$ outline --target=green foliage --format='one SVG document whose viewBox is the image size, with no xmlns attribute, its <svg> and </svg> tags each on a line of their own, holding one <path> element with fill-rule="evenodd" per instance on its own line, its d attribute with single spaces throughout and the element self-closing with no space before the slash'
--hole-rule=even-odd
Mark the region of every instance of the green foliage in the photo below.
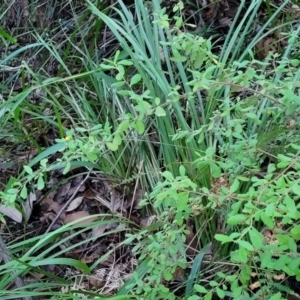
<svg viewBox="0 0 300 300">
<path fill-rule="evenodd" d="M 282 57 L 272 53 L 263 63 L 253 57 L 253 47 L 269 24 L 277 17 L 278 9 L 261 28 L 250 44 L 246 45 L 248 31 L 262 1 L 253 1 L 245 11 L 243 18 L 239 20 L 245 1 L 239 7 L 220 54 L 216 54 L 212 40 L 187 31 L 183 19 L 183 5 L 180 1 L 173 7 L 174 17 L 169 17 L 156 0 L 147 8 L 141 0 L 136 0 L 135 15 L 122 1 L 118 1 L 119 8 L 112 8 L 114 19 L 90 1 L 85 17 L 93 13 L 95 24 L 86 27 L 99 29 L 105 22 L 121 46 L 112 56 L 99 61 L 97 49 L 93 54 L 85 42 L 86 29 L 79 26 L 70 40 L 65 53 L 60 53 L 53 42 L 38 36 L 38 43 L 21 48 L 6 57 L 1 63 L 5 64 L 29 48 L 41 48 L 60 64 L 59 78 L 43 78 L 24 63 L 21 69 L 32 76 L 32 85 L 11 97 L 0 106 L 1 128 L 18 127 L 26 114 L 48 125 L 55 126 L 60 135 L 55 144 L 41 152 L 25 166 L 17 178 L 12 177 L 0 195 L 3 204 L 19 207 L 17 202 L 27 198 L 30 191 L 36 189 L 41 190 L 46 186 L 48 173 L 59 168 L 65 175 L 75 166 L 100 169 L 109 174 L 115 173 L 125 181 L 134 178 L 140 181 L 147 196 L 140 204 L 147 211 L 156 215 L 156 223 L 126 236 L 125 243 L 134 244 L 132 251 L 137 255 L 140 265 L 120 294 L 133 293 L 147 299 L 176 299 L 169 285 L 178 269 L 189 270 L 186 255 L 187 222 L 193 217 L 197 233 L 196 238 L 201 246 L 214 244 L 215 254 L 206 270 L 201 265 L 207 248 L 203 247 L 195 260 L 199 265 L 193 266 L 188 281 L 185 297 L 190 300 L 219 298 L 252 299 L 269 291 L 269 299 L 281 299 L 291 292 L 284 284 L 274 282 L 274 275 L 294 276 L 300 281 L 300 262 L 297 251 L 297 243 L 300 239 L 299 210 L 300 182 L 299 145 L 300 139 L 298 122 L 300 113 L 299 82 L 300 75 L 298 54 L 300 29 L 287 33 L 289 43 Z M 42 90 L 45 100 L 43 104 L 52 108 L 52 116 L 45 116 L 43 111 L 32 107 L 28 98 L 35 90 Z M 83 69 L 75 76 L 67 62 L 71 52 Z M 50 261 L 42 260 L 49 254 L 46 250 L 31 262 L 42 265 Z M 258 291 L 250 290 L 254 273 L 261 287 Z M 41 249 L 38 242 L 22 259 L 31 256 Z M 9 34 L 1 30 L 5 43 L 16 41 Z M 82 49 L 74 45 L 75 33 L 83 43 Z M 87 267 L 71 260 L 67 262 L 87 271 Z M 60 157 L 50 164 L 49 157 L 58 152 Z M 40 148 L 32 133 L 25 136 Z M 156 146 L 148 136 L 154 132 L 157 137 Z M 69 119 L 72 125 L 66 128 L 61 119 Z M 17 264 L 21 274 L 25 269 L 25 265 Z M 215 272 L 215 265 L 221 265 L 222 269 Z M 53 264 L 62 262 L 52 258 Z M 214 274 L 206 279 L 209 272 Z"/>
</svg>

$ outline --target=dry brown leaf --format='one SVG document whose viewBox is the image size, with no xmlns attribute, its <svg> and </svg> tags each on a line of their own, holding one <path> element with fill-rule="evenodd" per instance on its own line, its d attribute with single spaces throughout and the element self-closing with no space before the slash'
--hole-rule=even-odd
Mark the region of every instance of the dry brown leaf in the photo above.
<svg viewBox="0 0 300 300">
<path fill-rule="evenodd" d="M 223 27 L 230 26 L 232 23 L 232 19 L 227 17 L 225 17 L 220 19 L 219 18 L 219 23 L 221 27 Z"/>
<path fill-rule="evenodd" d="M 85 198 L 86 198 L 90 200 L 94 199 L 95 197 L 95 193 L 92 189 L 88 189 L 85 193 Z"/>
<path fill-rule="evenodd" d="M 250 289 L 253 290 L 258 288 L 259 286 L 260 288 L 260 284 L 257 280 L 256 282 L 250 285 Z"/>
<path fill-rule="evenodd" d="M 281 274 L 277 275 L 274 275 L 273 278 L 278 281 L 281 281 L 285 279 L 286 277 L 284 273 Z"/>
<path fill-rule="evenodd" d="M 156 220 L 156 216 L 152 215 L 154 216 L 151 216 L 145 217 L 140 220 L 140 226 L 143 228 L 145 228 L 151 225 Z"/>
<path fill-rule="evenodd" d="M 274 38 L 270 37 L 259 41 L 255 46 L 256 54 L 257 58 L 261 60 L 265 59 L 269 53 L 270 52 L 278 52 L 279 43 L 274 39 Z"/>
<path fill-rule="evenodd" d="M 17 210 L 17 209 L 10 206 L 0 205 L 0 213 L 1 213 L 6 216 L 19 223 L 23 222 L 22 221 L 22 216 L 21 212 Z"/>
<path fill-rule="evenodd" d="M 70 204 L 66 210 L 68 212 L 72 211 L 79 207 L 81 204 L 84 197 L 82 196 L 75 198 Z"/>
<path fill-rule="evenodd" d="M 60 208 L 59 204 L 57 202 L 53 201 L 54 196 L 56 195 L 56 191 L 51 191 L 53 192 L 49 193 L 43 201 L 42 203 L 44 207 L 45 204 L 45 206 L 44 210 L 49 211 L 54 210 L 52 211 L 58 212 L 58 208 Z"/>
<path fill-rule="evenodd" d="M 66 215 L 64 218 L 64 223 L 67 224 L 72 222 L 78 220 L 77 224 L 89 224 L 94 221 L 97 220 L 97 217 L 93 217 L 82 220 L 79 220 L 79 219 L 86 217 L 90 215 L 89 212 L 85 211 L 78 211 L 80 212 L 76 212 Z"/>
<path fill-rule="evenodd" d="M 92 286 L 98 289 L 103 286 L 104 282 L 104 280 L 96 276 L 87 276 L 87 279 Z"/>
<path fill-rule="evenodd" d="M 77 190 L 78 186 L 77 184 L 77 186 L 73 186 L 69 189 L 68 194 L 68 196 L 71 196 L 77 191 L 77 192 L 84 192 L 86 188 L 87 187 L 83 184 L 79 189 L 78 191 Z"/>
<path fill-rule="evenodd" d="M 95 237 L 101 236 L 103 234 L 107 227 L 107 224 L 103 224 L 105 225 L 99 225 L 93 228 L 92 232 L 92 236 Z"/>
<path fill-rule="evenodd" d="M 70 181 L 69 183 L 64 184 L 59 187 L 55 196 L 54 200 L 59 204 L 61 204 L 66 196 L 67 196 L 71 186 L 71 185 Z"/>
</svg>

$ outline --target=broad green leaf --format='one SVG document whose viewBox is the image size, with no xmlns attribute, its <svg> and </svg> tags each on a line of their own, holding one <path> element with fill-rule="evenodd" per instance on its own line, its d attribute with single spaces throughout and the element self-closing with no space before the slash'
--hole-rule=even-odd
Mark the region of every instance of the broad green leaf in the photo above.
<svg viewBox="0 0 300 300">
<path fill-rule="evenodd" d="M 218 287 L 216 288 L 216 292 L 219 298 L 223 299 L 225 296 L 225 294 L 223 290 Z"/>
<path fill-rule="evenodd" d="M 159 117 L 164 116 L 166 116 L 166 112 L 161 106 L 157 106 L 159 107 L 156 107 L 155 111 L 155 115 Z"/>
<path fill-rule="evenodd" d="M 214 237 L 215 239 L 223 243 L 231 242 L 234 240 L 230 237 L 222 234 L 216 234 Z"/>
<path fill-rule="evenodd" d="M 116 133 L 113 140 L 113 144 L 119 145 L 118 146 L 122 144 L 122 139 L 120 135 L 121 134 L 118 134 Z"/>
<path fill-rule="evenodd" d="M 130 81 L 130 86 L 137 84 L 139 81 L 140 83 L 141 77 L 141 75 L 139 74 L 137 74 L 133 76 Z"/>
<path fill-rule="evenodd" d="M 26 173 L 30 175 L 34 174 L 33 173 L 33 172 L 32 168 L 26 165 L 23 166 L 23 167 Z"/>
<path fill-rule="evenodd" d="M 296 254 L 297 250 L 297 245 L 294 239 L 290 237 L 288 237 L 288 243 L 289 249 L 291 252 L 295 252 Z"/>
<path fill-rule="evenodd" d="M 117 64 L 122 65 L 129 66 L 133 65 L 133 62 L 129 60 L 122 60 L 117 62 L 119 63 Z"/>
<path fill-rule="evenodd" d="M 235 225 L 243 223 L 248 217 L 247 215 L 241 214 L 236 214 L 238 215 L 231 216 L 228 218 L 227 223 L 229 225 Z"/>
<path fill-rule="evenodd" d="M 258 232 L 256 228 L 252 227 L 249 232 L 249 235 L 251 242 L 255 249 L 261 249 L 263 245 L 263 241 L 264 239 L 263 235 L 259 232 Z"/>
<path fill-rule="evenodd" d="M 277 293 L 270 298 L 267 299 L 271 300 L 281 300 L 282 299 L 281 294 L 279 291 L 278 293 Z"/>
<path fill-rule="evenodd" d="M 215 178 L 219 178 L 221 175 L 221 168 L 216 164 L 214 162 L 210 162 L 209 164 L 211 169 L 212 176 Z"/>
<path fill-rule="evenodd" d="M 204 300 L 211 300 L 212 298 L 212 292 L 211 291 L 209 292 L 205 295 Z"/>
<path fill-rule="evenodd" d="M 102 64 L 100 64 L 101 69 L 106 70 L 111 70 L 116 68 L 113 66 Z"/>
<path fill-rule="evenodd" d="M 24 199 L 26 199 L 28 195 L 27 189 L 26 185 L 24 185 L 21 191 L 20 196 Z"/>
<path fill-rule="evenodd" d="M 215 153 L 215 148 L 213 147 L 208 147 L 205 152 L 207 157 L 211 158 Z"/>
<path fill-rule="evenodd" d="M 88 129 L 80 127 L 76 127 L 75 129 L 77 132 L 84 133 L 88 131 Z"/>
<path fill-rule="evenodd" d="M 245 248 L 240 246 L 238 251 L 240 260 L 240 262 L 245 263 L 248 261 L 248 252 Z"/>
<path fill-rule="evenodd" d="M 266 215 L 264 211 L 261 211 L 260 214 L 261 221 L 269 228 L 271 229 L 274 228 L 274 223 L 272 219 L 268 216 Z"/>
<path fill-rule="evenodd" d="M 48 167 L 47 166 L 48 159 L 44 159 L 40 161 L 40 165 L 44 168 Z"/>
<path fill-rule="evenodd" d="M 210 279 L 209 284 L 211 287 L 215 287 L 219 285 L 219 283 L 213 280 L 211 280 Z"/>
<path fill-rule="evenodd" d="M 292 191 L 297 195 L 300 195 L 300 185 L 299 185 L 296 183 L 294 183 L 292 187 Z"/>
<path fill-rule="evenodd" d="M 186 173 L 185 167 L 181 165 L 179 168 L 180 176 L 184 177 Z"/>
<path fill-rule="evenodd" d="M 194 288 L 197 292 L 202 293 L 204 294 L 208 292 L 208 290 L 204 287 L 198 284 L 196 284 L 195 283 Z"/>
<path fill-rule="evenodd" d="M 68 173 L 71 167 L 71 162 L 67 162 L 65 167 L 63 171 L 63 173 L 64 175 Z"/>
<path fill-rule="evenodd" d="M 89 153 L 85 156 L 87 156 L 88 161 L 94 162 L 95 161 L 98 159 L 98 155 L 95 153 Z"/>
<path fill-rule="evenodd" d="M 106 142 L 106 145 L 108 149 L 112 151 L 116 151 L 117 150 L 119 146 L 115 144 L 110 142 Z"/>
<path fill-rule="evenodd" d="M 38 178 L 37 186 L 38 190 L 42 190 L 43 189 L 45 185 L 43 177 L 43 175 L 40 175 Z"/>
<path fill-rule="evenodd" d="M 237 243 L 242 247 L 250 251 L 253 251 L 254 249 L 252 245 L 248 242 L 243 240 L 238 240 Z"/>
<path fill-rule="evenodd" d="M 240 279 L 243 284 L 245 284 L 250 280 L 251 276 L 251 268 L 247 265 L 245 265 L 241 267 Z"/>
<path fill-rule="evenodd" d="M 281 169 L 285 168 L 290 165 L 290 162 L 286 162 L 282 161 L 283 162 L 280 162 L 277 164 L 277 168 Z"/>
<path fill-rule="evenodd" d="M 291 162 L 292 160 L 292 158 L 282 154 L 278 154 L 277 156 L 280 161 Z"/>
<path fill-rule="evenodd" d="M 165 171 L 160 174 L 165 178 L 170 181 L 173 181 L 174 179 L 174 178 L 171 172 L 167 171 Z"/>
<path fill-rule="evenodd" d="M 230 193 L 234 193 L 239 189 L 240 183 L 238 179 L 236 178 L 235 178 L 231 186 L 230 187 Z"/>
<path fill-rule="evenodd" d="M 290 232 L 291 236 L 294 240 L 300 240 L 300 225 L 294 225 L 294 226 L 291 230 Z"/>
<path fill-rule="evenodd" d="M 143 134 L 145 130 L 145 126 L 143 122 L 142 121 L 138 119 L 135 124 L 136 129 L 139 134 Z"/>
<path fill-rule="evenodd" d="M 196 295 L 193 295 L 187 298 L 189 299 L 186 300 L 201 300 L 202 298 Z"/>
<path fill-rule="evenodd" d="M 272 259 L 272 253 L 270 252 L 265 252 L 261 254 L 260 258 L 261 264 L 261 268 L 268 268 L 270 266 Z"/>
<path fill-rule="evenodd" d="M 267 216 L 272 217 L 274 216 L 275 208 L 275 203 L 269 203 L 265 209 L 265 213 Z"/>
<path fill-rule="evenodd" d="M 118 87 L 116 88 L 122 87 L 125 83 L 125 81 L 117 81 L 119 82 L 115 82 L 111 85 L 114 87 Z"/>
<path fill-rule="evenodd" d="M 124 132 L 125 131 L 129 128 L 129 120 L 125 120 L 121 122 L 118 127 L 119 130 Z"/>
</svg>

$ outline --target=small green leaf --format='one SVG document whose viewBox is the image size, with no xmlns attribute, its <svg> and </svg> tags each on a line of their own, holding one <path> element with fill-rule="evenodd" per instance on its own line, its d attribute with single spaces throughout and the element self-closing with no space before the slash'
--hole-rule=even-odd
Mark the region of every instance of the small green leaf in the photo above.
<svg viewBox="0 0 300 300">
<path fill-rule="evenodd" d="M 96 161 L 98 159 L 98 155 L 95 153 L 88 153 L 87 155 L 87 159 L 92 162 Z"/>
<path fill-rule="evenodd" d="M 248 242 L 243 240 L 238 240 L 237 243 L 242 247 L 250 251 L 253 251 L 254 249 L 252 245 Z"/>
<path fill-rule="evenodd" d="M 48 167 L 47 166 L 48 159 L 43 159 L 40 161 L 40 165 L 44 168 Z"/>
<path fill-rule="evenodd" d="M 68 173 L 71 167 L 71 163 L 69 162 L 68 161 L 63 171 L 63 173 L 64 175 Z"/>
<path fill-rule="evenodd" d="M 278 300 L 283 299 L 281 297 L 281 293 L 279 292 L 277 293 L 270 298 L 268 299 L 271 300 Z"/>
<path fill-rule="evenodd" d="M 31 169 L 32 168 L 26 165 L 23 166 L 23 167 L 26 173 L 30 175 L 32 175 L 33 174 L 33 170 Z"/>
<path fill-rule="evenodd" d="M 130 86 L 132 86 L 138 83 L 138 81 L 139 83 L 141 79 L 141 75 L 139 74 L 137 74 L 133 76 L 130 81 Z"/>
<path fill-rule="evenodd" d="M 297 195 L 300 195 L 300 186 L 296 183 L 294 183 L 292 187 L 292 191 Z"/>
<path fill-rule="evenodd" d="M 120 65 L 130 66 L 133 65 L 133 62 L 129 60 L 122 60 L 117 63 Z"/>
<path fill-rule="evenodd" d="M 102 64 L 100 64 L 101 69 L 106 70 L 111 70 L 115 68 L 116 67 L 108 65 Z"/>
<path fill-rule="evenodd" d="M 24 185 L 21 191 L 20 196 L 24 199 L 26 199 L 28 195 L 27 189 L 26 185 Z"/>
<path fill-rule="evenodd" d="M 180 176 L 184 177 L 186 173 L 184 166 L 181 165 L 179 168 Z"/>
<path fill-rule="evenodd" d="M 118 134 L 116 133 L 113 140 L 113 144 L 119 145 L 118 146 L 122 144 L 122 139 L 120 135 L 121 134 Z"/>
<path fill-rule="evenodd" d="M 123 132 L 127 130 L 129 127 L 129 120 L 125 120 L 123 121 L 119 124 L 118 129 Z"/>
<path fill-rule="evenodd" d="M 116 151 L 117 150 L 119 146 L 115 144 L 110 142 L 106 142 L 106 145 L 108 149 L 112 151 Z"/>
<path fill-rule="evenodd" d="M 231 237 L 221 234 L 216 234 L 214 237 L 215 239 L 223 243 L 232 242 L 233 242 L 233 239 Z"/>
<path fill-rule="evenodd" d="M 230 193 L 234 193 L 239 189 L 240 183 L 238 179 L 236 178 L 235 178 L 231 186 L 230 187 Z"/>
<path fill-rule="evenodd" d="M 243 223 L 248 217 L 247 215 L 242 214 L 239 214 L 232 216 L 228 218 L 227 223 L 229 225 L 235 225 Z"/>
<path fill-rule="evenodd" d="M 156 106 L 155 115 L 159 117 L 164 116 L 166 116 L 166 112 L 162 107 L 158 106 L 157 108 Z"/>
<path fill-rule="evenodd" d="M 145 130 L 145 126 L 143 122 L 142 121 L 138 119 L 135 124 L 136 129 L 139 134 L 143 134 Z"/>
<path fill-rule="evenodd" d="M 125 81 L 119 81 L 112 84 L 113 87 L 118 87 L 116 88 L 122 87 L 125 83 Z"/>
<path fill-rule="evenodd" d="M 266 215 L 264 211 L 261 211 L 260 214 L 261 221 L 269 228 L 271 229 L 274 228 L 274 223 L 272 219 L 268 216 Z"/>
<path fill-rule="evenodd" d="M 38 190 L 42 190 L 43 189 L 45 185 L 43 177 L 43 175 L 40 175 L 38 178 L 37 186 Z"/>
<path fill-rule="evenodd" d="M 263 239 L 264 239 L 263 235 L 259 232 L 258 232 L 256 228 L 252 227 L 249 232 L 249 234 L 251 242 L 255 249 L 261 249 L 263 245 Z"/>
<path fill-rule="evenodd" d="M 211 300 L 212 298 L 212 292 L 211 291 L 209 292 L 205 295 L 204 300 Z"/>
<path fill-rule="evenodd" d="M 262 253 L 260 258 L 261 264 L 261 268 L 267 268 L 271 265 L 272 257 L 272 253 L 270 252 L 266 252 Z"/>
<path fill-rule="evenodd" d="M 198 284 L 196 284 L 195 283 L 194 288 L 197 292 L 202 293 L 204 294 L 208 292 L 208 290 L 204 287 Z"/>
<path fill-rule="evenodd" d="M 174 178 L 171 172 L 167 171 L 165 171 L 160 174 L 165 178 L 170 181 L 173 181 L 174 179 Z"/>
<path fill-rule="evenodd" d="M 213 280 L 212 279 L 209 283 L 209 284 L 211 287 L 215 287 L 219 285 L 218 282 L 217 282 Z"/>
<path fill-rule="evenodd" d="M 221 289 L 218 287 L 217 286 L 216 290 L 218 297 L 222 299 L 225 297 L 225 292 Z"/>
<path fill-rule="evenodd" d="M 291 236 L 294 240 L 300 240 L 300 225 L 294 225 L 294 226 L 291 230 L 290 232 Z"/>
<path fill-rule="evenodd" d="M 189 299 L 186 300 L 201 300 L 201 297 L 200 297 L 196 295 L 193 295 L 187 298 Z"/>
<path fill-rule="evenodd" d="M 238 253 L 239 253 L 240 262 L 245 263 L 248 261 L 248 251 L 243 247 L 239 247 Z"/>
</svg>

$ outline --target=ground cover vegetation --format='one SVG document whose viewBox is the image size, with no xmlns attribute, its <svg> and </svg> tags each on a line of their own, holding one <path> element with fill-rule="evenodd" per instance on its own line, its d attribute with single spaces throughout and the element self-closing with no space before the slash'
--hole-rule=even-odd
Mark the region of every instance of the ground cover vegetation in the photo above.
<svg viewBox="0 0 300 300">
<path fill-rule="evenodd" d="M 300 179 L 299 84 L 300 10 L 298 1 L 225 1 L 122 1 L 108 2 L 100 0 L 72 1 L 15 1 L 0 1 L 0 68 L 1 72 L 0 117 L 0 192 L 1 232 L 0 299 L 7 299 L 205 299 L 300 299 L 300 257 L 298 249 L 300 237 L 299 209 Z"/>
</svg>

